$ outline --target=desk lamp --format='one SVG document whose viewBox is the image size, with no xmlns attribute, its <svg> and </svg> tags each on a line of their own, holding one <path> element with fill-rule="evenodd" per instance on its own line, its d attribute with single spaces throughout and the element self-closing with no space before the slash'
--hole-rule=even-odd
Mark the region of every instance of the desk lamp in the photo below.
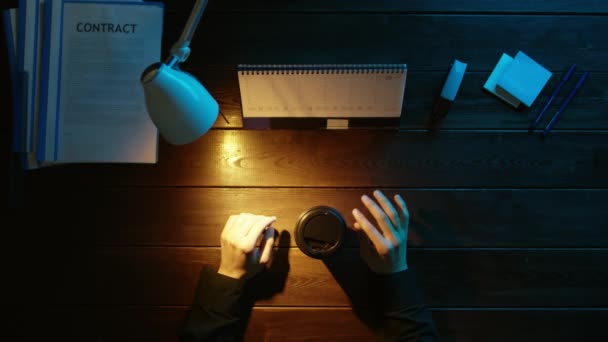
<svg viewBox="0 0 608 342">
<path fill-rule="evenodd" d="M 217 118 L 219 110 L 217 102 L 195 77 L 179 69 L 179 64 L 183 62 L 189 57 L 190 51 L 189 45 L 195 30 L 206 7 L 208 0 L 197 0 L 179 40 L 171 47 L 170 56 L 165 62 L 155 63 L 147 67 L 143 72 L 140 80 L 144 90 L 146 107 L 151 119 L 165 140 L 172 144 L 177 145 L 191 143 L 209 130 Z"/>
</svg>

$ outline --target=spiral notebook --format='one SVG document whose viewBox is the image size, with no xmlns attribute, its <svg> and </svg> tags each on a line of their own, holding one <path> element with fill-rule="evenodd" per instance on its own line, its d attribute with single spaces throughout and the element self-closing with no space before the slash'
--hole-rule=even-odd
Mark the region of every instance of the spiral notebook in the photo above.
<svg viewBox="0 0 608 342">
<path fill-rule="evenodd" d="M 336 129 L 359 128 L 398 128 L 402 113 L 407 70 L 406 64 L 340 64 L 300 65 L 244 65 L 238 65 L 238 75 L 243 115 L 243 127 L 254 129 L 283 128 L 317 128 Z"/>
</svg>

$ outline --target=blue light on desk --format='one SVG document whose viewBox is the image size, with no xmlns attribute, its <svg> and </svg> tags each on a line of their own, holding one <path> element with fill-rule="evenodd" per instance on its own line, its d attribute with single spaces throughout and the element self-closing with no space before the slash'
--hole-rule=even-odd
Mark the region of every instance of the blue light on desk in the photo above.
<svg viewBox="0 0 608 342">
<path fill-rule="evenodd" d="M 162 137 L 171 144 L 180 145 L 193 142 L 209 130 L 216 120 L 219 112 L 219 107 L 216 101 L 199 81 L 193 76 L 179 69 L 179 64 L 183 62 L 189 57 L 190 51 L 189 44 L 207 4 L 208 0 L 197 0 L 182 34 L 180 38 L 172 47 L 168 60 L 163 63 L 156 63 L 146 68 L 142 74 L 141 81 L 144 91 L 147 110 L 150 117 L 158 129 Z"/>
</svg>

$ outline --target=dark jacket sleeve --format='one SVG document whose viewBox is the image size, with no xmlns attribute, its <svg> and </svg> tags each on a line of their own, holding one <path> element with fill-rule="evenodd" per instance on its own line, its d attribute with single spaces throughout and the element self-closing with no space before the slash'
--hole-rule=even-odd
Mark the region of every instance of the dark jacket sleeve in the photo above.
<svg viewBox="0 0 608 342">
<path fill-rule="evenodd" d="M 194 301 L 181 328 L 178 333 L 179 340 L 183 342 L 200 341 L 238 341 L 242 339 L 242 332 L 239 326 L 248 309 L 241 299 L 244 289 L 245 282 L 221 275 L 205 267 L 201 272 L 197 287 Z"/>
<path fill-rule="evenodd" d="M 379 309 L 382 315 L 382 322 L 381 340 L 386 341 L 434 341 L 438 340 L 438 335 L 434 325 L 431 313 L 424 303 L 422 294 L 418 286 L 413 271 L 409 270 L 396 273 L 384 275 L 374 274 L 374 290 L 378 297 L 378 301 Z"/>
</svg>

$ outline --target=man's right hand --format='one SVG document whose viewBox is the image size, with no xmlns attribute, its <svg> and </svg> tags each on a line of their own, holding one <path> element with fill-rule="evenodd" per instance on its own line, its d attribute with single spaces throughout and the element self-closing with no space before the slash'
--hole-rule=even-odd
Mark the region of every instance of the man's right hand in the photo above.
<svg viewBox="0 0 608 342">
<path fill-rule="evenodd" d="M 221 261 L 218 273 L 235 279 L 250 278 L 254 276 L 266 267 L 270 265 L 272 258 L 275 230 L 270 226 L 276 221 L 276 217 L 271 217 L 246 213 L 241 213 L 243 214 L 230 216 L 221 234 Z"/>
<path fill-rule="evenodd" d="M 373 194 L 377 202 L 366 195 L 361 196 L 362 202 L 376 221 L 375 225 L 358 209 L 354 208 L 352 212 L 356 221 L 353 227 L 360 237 L 360 252 L 362 257 L 372 271 L 378 273 L 393 273 L 407 270 L 407 241 L 409 222 L 409 212 L 405 202 L 400 195 L 393 196 L 399 210 L 398 212 L 393 205 L 380 190 L 376 190 Z"/>
</svg>

